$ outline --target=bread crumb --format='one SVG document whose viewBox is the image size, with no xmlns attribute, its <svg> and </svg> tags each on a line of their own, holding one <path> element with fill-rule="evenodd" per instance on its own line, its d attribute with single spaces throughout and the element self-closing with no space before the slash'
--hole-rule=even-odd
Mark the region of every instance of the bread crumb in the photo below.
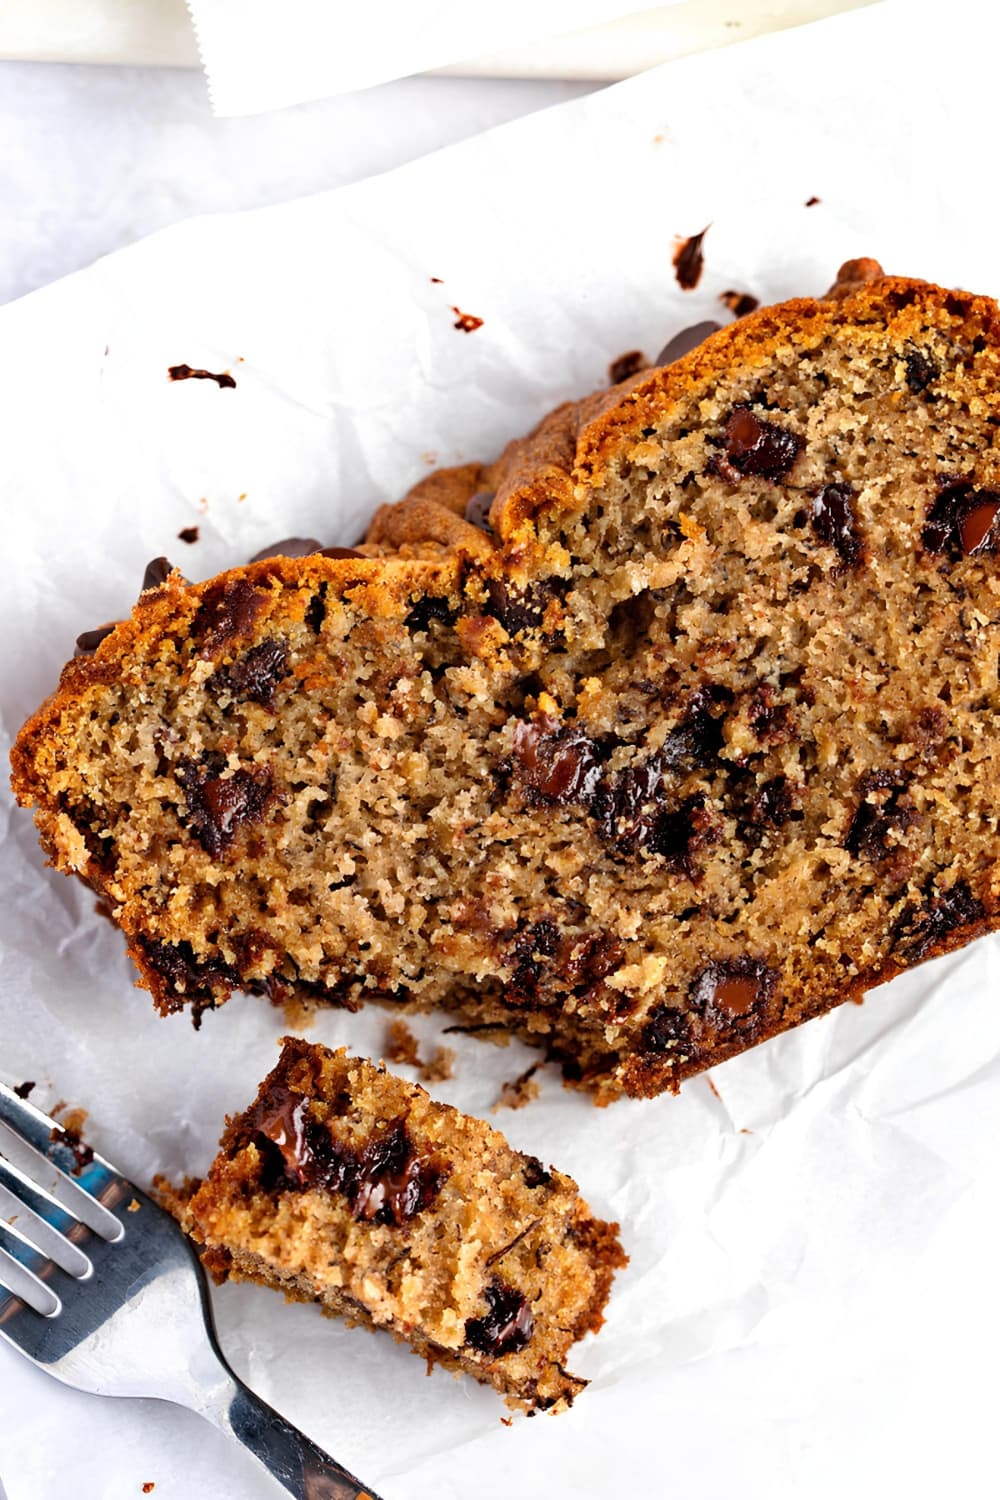
<svg viewBox="0 0 1000 1500">
<path fill-rule="evenodd" d="M 541 1065 L 536 1062 L 513 1081 L 505 1082 L 502 1086 L 499 1098 L 494 1106 L 494 1111 L 503 1108 L 518 1109 L 522 1108 L 539 1096 L 540 1088 L 533 1076 Z"/>
<path fill-rule="evenodd" d="M 451 1048 L 439 1046 L 434 1051 L 426 1062 L 419 1064 L 419 1076 L 423 1082 L 438 1082 L 447 1080 L 454 1076 L 455 1051 Z"/>
<path fill-rule="evenodd" d="M 438 1046 L 426 1060 L 421 1058 L 418 1039 L 404 1020 L 398 1019 L 392 1021 L 387 1029 L 385 1048 L 385 1059 L 395 1065 L 415 1066 L 423 1082 L 437 1082 L 452 1078 L 454 1071 L 455 1052 L 452 1048 Z"/>
</svg>

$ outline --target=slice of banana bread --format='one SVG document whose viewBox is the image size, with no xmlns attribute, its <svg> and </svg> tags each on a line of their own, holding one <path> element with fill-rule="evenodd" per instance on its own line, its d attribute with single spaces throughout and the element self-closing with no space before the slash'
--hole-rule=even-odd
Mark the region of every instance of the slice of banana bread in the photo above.
<svg viewBox="0 0 1000 1500">
<path fill-rule="evenodd" d="M 441 472 L 376 517 L 362 555 L 271 557 L 197 585 L 169 576 L 83 660 L 67 665 L 57 692 L 25 726 L 14 749 L 14 785 L 58 868 L 83 875 L 113 911 L 160 1009 L 217 1006 L 236 987 L 357 1007 L 366 998 L 453 1009 L 469 1028 L 534 1040 L 601 1097 L 651 1094 L 996 926 L 999 918 L 1000 327 L 993 301 L 881 274 L 871 261 L 847 266 L 832 297 L 765 308 L 714 334 L 675 363 L 554 413 L 494 464 Z"/>
<path fill-rule="evenodd" d="M 510 1148 L 498 1130 L 431 1100 L 425 1092 L 370 1063 L 287 1037 L 280 1058 L 249 1110 L 230 1119 L 208 1178 L 172 1204 L 216 1277 L 258 1281 L 359 1324 L 387 1329 L 422 1356 L 496 1387 L 513 1407 L 564 1410 L 588 1383 L 563 1367 L 570 1347 L 588 1331 L 598 1331 L 615 1270 L 626 1264 L 615 1225 L 594 1219 L 571 1179 Z"/>
</svg>

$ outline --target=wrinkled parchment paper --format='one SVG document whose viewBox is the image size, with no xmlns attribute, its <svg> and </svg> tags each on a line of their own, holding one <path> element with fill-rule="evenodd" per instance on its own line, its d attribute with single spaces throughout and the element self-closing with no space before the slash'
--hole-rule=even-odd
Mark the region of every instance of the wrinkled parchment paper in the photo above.
<svg viewBox="0 0 1000 1500">
<path fill-rule="evenodd" d="M 888 6 L 661 70 L 355 187 L 274 210 L 186 223 L 0 313 L 0 447 L 5 549 L 0 663 L 5 740 L 50 687 L 77 631 L 114 617 L 135 593 L 147 558 L 166 552 L 191 576 L 204 576 L 290 532 L 351 543 L 377 501 L 397 496 L 433 465 L 492 453 L 554 403 L 604 383 L 609 360 L 634 347 L 652 355 L 674 330 L 720 312 L 718 294 L 734 288 L 768 299 L 824 288 L 842 258 L 874 253 L 889 267 L 998 293 L 1000 280 L 980 143 L 992 139 L 997 21 L 955 4 L 947 32 L 920 5 Z M 406 1350 L 250 1286 L 214 1295 L 224 1347 L 249 1382 L 390 1500 L 682 1494 L 702 1500 L 988 1493 L 993 1473 L 998 1223 L 995 1148 L 1000 1128 L 1000 942 L 987 940 L 685 1085 L 682 1096 L 597 1110 L 544 1069 L 537 1103 L 495 1117 L 516 1144 L 574 1173 L 597 1211 L 618 1218 L 633 1263 L 617 1284 L 604 1333 L 580 1347 L 573 1366 L 594 1381 L 571 1414 L 504 1425 L 498 1397 L 423 1366 Z M 157 1019 L 88 891 L 42 867 L 29 816 L 4 804 L 1 845 L 0 1072 L 39 1081 L 36 1099 L 88 1107 L 92 1142 L 140 1181 L 206 1167 L 227 1111 L 243 1106 L 273 1061 L 284 1018 L 258 998 L 235 999 L 194 1032 L 185 1018 Z M 125 1500 L 153 1480 L 155 1500 L 265 1500 L 272 1487 L 198 1419 L 156 1404 L 103 1401 L 63 1390 L 0 1346 L 0 1471 L 11 1500 Z M 458 1037 L 458 1075 L 433 1092 L 481 1114 L 531 1057 Z M 387 1019 L 372 1009 L 360 1016 L 324 1015 L 310 1034 L 379 1056 Z M 710 223 L 702 285 L 683 294 L 672 277 L 672 243 Z M 237 390 L 165 377 L 177 362 L 234 372 Z M 485 320 L 476 333 L 456 331 L 454 306 Z M 447 1022 L 427 1017 L 414 1026 L 428 1040 Z"/>
</svg>

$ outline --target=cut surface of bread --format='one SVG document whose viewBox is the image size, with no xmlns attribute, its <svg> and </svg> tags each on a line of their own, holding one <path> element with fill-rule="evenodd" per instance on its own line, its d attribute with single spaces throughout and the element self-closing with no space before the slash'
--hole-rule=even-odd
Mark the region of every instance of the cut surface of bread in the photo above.
<svg viewBox="0 0 1000 1500">
<path fill-rule="evenodd" d="M 999 900 L 1000 323 L 992 300 L 878 275 L 831 298 L 765 308 L 718 332 L 677 362 L 553 414 L 493 464 L 440 472 L 376 517 L 363 550 L 346 556 L 271 557 L 197 585 L 171 574 L 85 659 L 67 665 L 58 690 L 22 730 L 13 755 L 15 792 L 34 809 L 43 845 L 58 868 L 84 876 L 107 902 L 160 1009 L 213 1007 L 239 988 L 354 1007 L 370 998 L 413 1008 L 445 1006 L 484 1035 L 514 1032 L 542 1047 L 599 1098 L 647 1096 L 996 926 Z"/>
<path fill-rule="evenodd" d="M 614 1225 L 594 1218 L 570 1178 L 511 1148 L 499 1133 L 368 1062 L 288 1037 L 280 1058 L 249 1110 L 228 1120 L 219 1154 L 204 1181 L 172 1204 L 186 1230 L 204 1247 L 204 1260 L 217 1277 L 258 1281 L 366 1327 L 387 1329 L 427 1359 L 496 1387 L 512 1406 L 530 1410 L 564 1410 L 588 1382 L 567 1372 L 564 1362 L 574 1341 L 599 1328 L 614 1272 L 626 1263 Z"/>
</svg>

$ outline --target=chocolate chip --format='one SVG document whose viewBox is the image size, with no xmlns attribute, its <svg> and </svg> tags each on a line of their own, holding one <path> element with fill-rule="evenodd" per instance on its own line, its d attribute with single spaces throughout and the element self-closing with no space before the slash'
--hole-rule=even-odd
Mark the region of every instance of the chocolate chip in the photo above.
<svg viewBox="0 0 1000 1500">
<path fill-rule="evenodd" d="M 354 1220 L 400 1228 L 414 1219 L 433 1199 L 451 1171 L 448 1165 L 437 1157 L 421 1155 L 402 1121 L 395 1121 L 360 1150 L 336 1138 L 331 1129 L 317 1118 L 306 1095 L 292 1091 L 285 1080 L 277 1079 L 244 1118 L 230 1150 L 237 1151 L 252 1141 L 262 1156 L 262 1182 L 268 1189 L 321 1190 L 346 1197 Z"/>
<path fill-rule="evenodd" d="M 977 489 L 967 480 L 949 476 L 941 477 L 937 495 L 922 531 L 922 542 L 928 552 L 935 554 L 949 553 L 954 556 L 979 556 L 997 552 L 1000 548 L 1000 493 Z"/>
<path fill-rule="evenodd" d="M 173 566 L 164 555 L 151 560 L 146 566 L 140 591 L 140 595 L 145 592 L 159 588 L 166 582 L 173 570 Z"/>
<path fill-rule="evenodd" d="M 228 371 L 220 373 L 214 373 L 204 369 L 193 368 L 186 364 L 179 364 L 168 368 L 168 379 L 173 382 L 191 379 L 215 381 L 220 389 L 229 388 L 236 389 L 236 381 Z"/>
<path fill-rule="evenodd" d="M 908 388 L 915 394 L 923 393 L 940 375 L 940 370 L 936 363 L 925 353 L 914 347 L 905 355 L 905 377 Z"/>
<path fill-rule="evenodd" d="M 814 533 L 820 542 L 835 549 L 845 569 L 856 569 L 865 562 L 866 551 L 856 511 L 853 488 L 847 483 L 831 483 L 821 488 L 812 496 L 809 515 Z"/>
<path fill-rule="evenodd" d="M 794 800 L 790 783 L 784 776 L 779 776 L 761 785 L 755 794 L 748 810 L 751 824 L 779 827 L 789 820 L 794 808 Z"/>
<path fill-rule="evenodd" d="M 504 989 L 503 1002 L 514 1005 L 532 1003 L 536 1000 L 539 983 L 546 962 L 557 954 L 560 946 L 558 929 L 551 920 L 543 919 L 521 930 L 502 954 L 505 965 L 511 968 L 511 977 Z"/>
<path fill-rule="evenodd" d="M 565 580 L 545 580 L 531 584 L 518 585 L 496 578 L 488 578 L 485 583 L 489 602 L 487 612 L 493 615 L 512 638 L 521 633 L 541 626 L 549 603 L 565 586 Z"/>
<path fill-rule="evenodd" d="M 795 731 L 790 705 L 774 703 L 774 688 L 765 682 L 755 692 L 749 706 L 749 725 L 760 744 L 773 745 L 787 741 Z"/>
<path fill-rule="evenodd" d="M 483 1317 L 467 1320 L 465 1327 L 465 1343 L 493 1360 L 526 1348 L 533 1331 L 533 1315 L 524 1295 L 496 1277 L 483 1291 L 489 1310 Z"/>
<path fill-rule="evenodd" d="M 314 538 L 288 537 L 273 543 L 254 554 L 249 560 L 250 564 L 276 557 L 284 557 L 295 559 L 322 552 L 322 543 Z"/>
<path fill-rule="evenodd" d="M 682 330 L 672 337 L 656 356 L 655 365 L 659 367 L 665 366 L 682 357 L 701 344 L 722 326 L 713 321 L 703 321 Z"/>
<path fill-rule="evenodd" d="M 188 544 L 194 544 L 198 542 L 200 533 L 198 526 L 189 526 L 181 529 L 178 534 L 178 539 Z"/>
<path fill-rule="evenodd" d="M 645 356 L 641 350 L 632 350 L 621 355 L 609 365 L 608 376 L 610 385 L 614 386 L 628 380 L 646 367 Z"/>
<path fill-rule="evenodd" d="M 754 311 L 760 306 L 759 299 L 751 294 L 734 290 L 729 290 L 720 294 L 719 300 L 738 318 L 745 316 Z"/>
<path fill-rule="evenodd" d="M 470 524 L 485 531 L 492 532 L 492 527 L 489 521 L 490 510 L 495 496 L 494 492 L 488 491 L 479 491 L 471 496 L 466 505 L 464 518 Z"/>
<path fill-rule="evenodd" d="M 417 599 L 407 615 L 405 622 L 407 628 L 413 633 L 428 632 L 431 621 L 437 621 L 447 626 L 454 625 L 457 615 L 457 611 L 445 596 L 424 596 Z"/>
<path fill-rule="evenodd" d="M 197 1025 L 201 1009 L 223 1002 L 239 983 L 239 974 L 220 958 L 204 958 L 196 956 L 189 942 L 169 943 L 141 937 L 137 941 L 149 967 L 166 981 L 177 999 L 170 1006 L 177 1009 L 182 1002 L 195 1004 L 195 1024 Z"/>
<path fill-rule="evenodd" d="M 101 642 L 113 632 L 119 622 L 111 622 L 82 633 L 76 638 L 74 657 L 93 656 Z"/>
<path fill-rule="evenodd" d="M 860 779 L 858 790 L 861 801 L 852 817 L 844 841 L 844 847 L 853 854 L 874 861 L 882 860 L 897 847 L 893 836 L 903 833 L 915 823 L 916 817 L 906 793 L 907 783 L 902 772 L 894 770 L 869 772 Z"/>
<path fill-rule="evenodd" d="M 821 199 L 814 195 L 806 199 L 805 206 L 808 207 L 815 206 L 821 204 Z"/>
<path fill-rule="evenodd" d="M 14 1086 L 14 1093 L 22 1099 L 27 1099 L 36 1086 L 35 1081 L 26 1081 Z"/>
<path fill-rule="evenodd" d="M 334 546 L 320 549 L 320 555 L 333 559 L 353 559 L 364 558 L 366 554 L 355 548 Z"/>
<path fill-rule="evenodd" d="M 674 250 L 673 263 L 677 282 L 683 290 L 694 290 L 701 279 L 704 263 L 702 243 L 710 225 L 700 232 L 686 239 L 678 240 Z"/>
<path fill-rule="evenodd" d="M 744 1021 L 770 999 L 776 982 L 776 972 L 761 961 L 744 955 L 736 959 L 708 962 L 694 977 L 689 992 L 689 1003 L 694 1011 L 717 1023 L 729 1024 Z"/>
<path fill-rule="evenodd" d="M 589 802 L 596 790 L 602 774 L 599 748 L 593 739 L 577 726 L 541 715 L 531 722 L 517 724 L 514 734 L 513 750 L 525 799 L 529 805 Z"/>
<path fill-rule="evenodd" d="M 246 578 L 225 577 L 208 586 L 191 625 L 191 636 L 201 640 L 201 655 L 210 657 L 223 645 L 235 637 L 245 634 L 252 628 L 266 596 Z"/>
<path fill-rule="evenodd" d="M 326 617 L 326 589 L 327 585 L 323 583 L 310 599 L 305 611 L 305 623 L 312 630 L 314 634 L 319 635 Z"/>
<path fill-rule="evenodd" d="M 572 943 L 562 966 L 562 971 L 567 981 L 584 994 L 594 989 L 621 966 L 625 951 L 622 942 L 608 932 L 583 934 Z"/>
<path fill-rule="evenodd" d="M 744 477 L 761 477 L 774 481 L 783 478 L 790 470 L 804 445 L 804 440 L 798 435 L 776 424 L 758 417 L 747 404 L 734 407 L 727 420 L 724 432 L 725 457 L 713 456 L 708 465 L 709 471 L 718 474 L 731 483 L 737 483 Z"/>
<path fill-rule="evenodd" d="M 529 1156 L 525 1160 L 525 1164 L 522 1170 L 522 1176 L 527 1188 L 533 1189 L 543 1186 L 549 1186 L 552 1181 L 552 1174 L 544 1168 L 543 1164 L 537 1157 Z"/>
<path fill-rule="evenodd" d="M 961 880 L 945 891 L 930 890 L 920 910 L 908 904 L 892 930 L 895 956 L 904 964 L 916 964 L 929 955 L 954 931 L 979 924 L 985 920 L 986 912 L 965 881 Z"/>
<path fill-rule="evenodd" d="M 663 1004 L 659 1004 L 653 1008 L 643 1029 L 642 1042 L 645 1051 L 660 1054 L 666 1053 L 677 1047 L 681 1047 L 690 1042 L 690 1026 L 686 1013 Z"/>
<path fill-rule="evenodd" d="M 216 860 L 227 851 L 239 829 L 260 821 L 273 797 L 271 772 L 266 767 L 239 768 L 231 773 L 225 772 L 225 758 L 211 752 L 199 762 L 189 759 L 178 761 L 175 766 L 175 777 L 185 793 L 187 808 L 183 821 L 211 857 Z"/>
<path fill-rule="evenodd" d="M 274 694 L 277 684 L 288 675 L 288 646 L 275 638 L 262 642 L 228 665 L 217 670 L 209 681 L 208 686 L 217 697 L 223 690 L 237 701 L 251 700 L 269 708 L 273 707 Z"/>
</svg>

